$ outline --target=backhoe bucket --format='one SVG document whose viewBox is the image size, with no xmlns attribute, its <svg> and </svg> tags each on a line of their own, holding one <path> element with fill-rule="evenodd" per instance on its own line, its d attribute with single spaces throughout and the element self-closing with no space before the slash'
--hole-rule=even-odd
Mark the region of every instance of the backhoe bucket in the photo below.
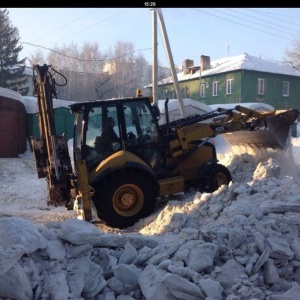
<svg viewBox="0 0 300 300">
<path fill-rule="evenodd" d="M 297 109 L 292 109 L 287 111 L 277 113 L 273 116 L 268 117 L 266 120 L 266 126 L 267 127 L 253 130 L 248 130 L 229 133 L 223 135 L 224 139 L 231 145 L 253 145 L 259 148 L 264 148 L 283 149 L 287 148 L 290 144 L 291 136 L 291 126 L 296 120 L 298 118 L 299 112 Z"/>
</svg>

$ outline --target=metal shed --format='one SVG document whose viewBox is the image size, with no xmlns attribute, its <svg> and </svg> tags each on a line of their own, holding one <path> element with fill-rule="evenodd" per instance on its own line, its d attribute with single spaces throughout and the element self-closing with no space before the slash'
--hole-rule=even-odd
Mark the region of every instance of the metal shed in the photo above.
<svg viewBox="0 0 300 300">
<path fill-rule="evenodd" d="M 57 135 L 61 135 L 64 133 L 66 134 L 67 140 L 73 137 L 74 115 L 72 115 L 69 106 L 75 102 L 73 101 L 69 101 L 57 99 L 53 99 L 53 105 L 55 116 L 54 114 L 56 130 Z M 38 114 L 37 97 L 23 96 L 22 102 L 25 106 L 26 110 L 26 135 L 29 140 L 32 135 L 35 139 L 40 138 L 39 125 Z"/>
<path fill-rule="evenodd" d="M 191 115 L 196 113 L 199 114 L 203 114 L 213 110 L 212 109 L 211 107 L 199 101 L 190 99 L 186 98 L 182 100 L 185 107 L 186 115 Z M 168 103 L 169 121 L 173 121 L 182 118 L 179 102 L 177 99 L 169 99 Z M 166 123 L 165 105 L 166 100 L 158 100 L 158 106 L 160 110 L 161 116 L 159 123 L 162 124 Z"/>
<path fill-rule="evenodd" d="M 8 89 L 0 88 L 0 157 L 16 157 L 26 151 L 26 131 L 25 127 L 26 121 L 26 111 L 24 106 L 21 101 L 22 96 L 18 93 Z"/>
</svg>

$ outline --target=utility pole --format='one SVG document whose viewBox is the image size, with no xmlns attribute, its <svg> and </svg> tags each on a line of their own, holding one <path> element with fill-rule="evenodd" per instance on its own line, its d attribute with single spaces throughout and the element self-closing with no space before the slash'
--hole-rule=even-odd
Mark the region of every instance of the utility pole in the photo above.
<svg viewBox="0 0 300 300">
<path fill-rule="evenodd" d="M 156 9 L 152 9 L 152 27 L 153 25 L 152 32 L 152 50 L 153 48 L 152 55 L 152 94 L 154 103 L 158 103 L 158 91 L 157 93 L 158 87 L 158 68 L 157 41 L 157 14 L 155 10 Z"/>
<path fill-rule="evenodd" d="M 163 39 L 166 53 L 168 58 L 173 80 L 175 87 L 176 92 L 178 101 L 179 101 L 179 105 L 182 117 L 186 117 L 186 113 L 183 101 L 181 92 L 178 81 L 177 74 L 175 68 L 173 59 L 167 34 L 166 31 L 165 25 L 161 10 L 160 8 L 155 9 L 159 17 L 160 21 L 161 28 L 163 35 Z"/>
</svg>

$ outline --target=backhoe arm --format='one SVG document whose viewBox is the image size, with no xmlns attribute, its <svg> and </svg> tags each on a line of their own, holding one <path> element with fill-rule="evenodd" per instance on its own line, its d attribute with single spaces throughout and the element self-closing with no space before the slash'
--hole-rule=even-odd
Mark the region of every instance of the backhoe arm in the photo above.
<svg viewBox="0 0 300 300">
<path fill-rule="evenodd" d="M 52 94 L 55 94 L 55 82 L 49 70 L 49 66 L 46 65 L 42 66 L 36 65 L 34 68 L 34 87 L 37 97 L 40 137 L 40 139 L 31 138 L 36 164 L 38 178 L 47 178 L 47 183 L 49 195 L 48 205 L 64 205 L 69 208 L 71 206 L 70 195 L 70 176 L 72 173 L 72 168 L 65 135 L 61 136 L 57 136 L 56 132 L 54 114 Z"/>
</svg>

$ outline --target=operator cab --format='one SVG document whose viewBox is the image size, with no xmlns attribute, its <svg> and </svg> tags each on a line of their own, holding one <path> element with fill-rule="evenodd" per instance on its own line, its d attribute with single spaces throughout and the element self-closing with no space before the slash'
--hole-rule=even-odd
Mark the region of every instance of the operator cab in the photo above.
<svg viewBox="0 0 300 300">
<path fill-rule="evenodd" d="M 72 111 L 76 113 L 75 119 L 74 150 L 74 161 L 85 159 L 90 170 L 96 166 L 104 159 L 113 153 L 122 150 L 128 151 L 136 155 L 148 164 L 155 173 L 163 173 L 165 167 L 163 138 L 160 133 L 158 121 L 159 117 L 159 111 L 157 107 L 151 105 L 148 97 L 133 98 L 106 100 L 77 103 L 70 106 Z M 109 129 L 110 133 L 115 138 L 110 138 L 106 131 L 107 121 L 113 119 L 114 125 Z M 109 142 L 109 147 L 106 146 Z"/>
</svg>

